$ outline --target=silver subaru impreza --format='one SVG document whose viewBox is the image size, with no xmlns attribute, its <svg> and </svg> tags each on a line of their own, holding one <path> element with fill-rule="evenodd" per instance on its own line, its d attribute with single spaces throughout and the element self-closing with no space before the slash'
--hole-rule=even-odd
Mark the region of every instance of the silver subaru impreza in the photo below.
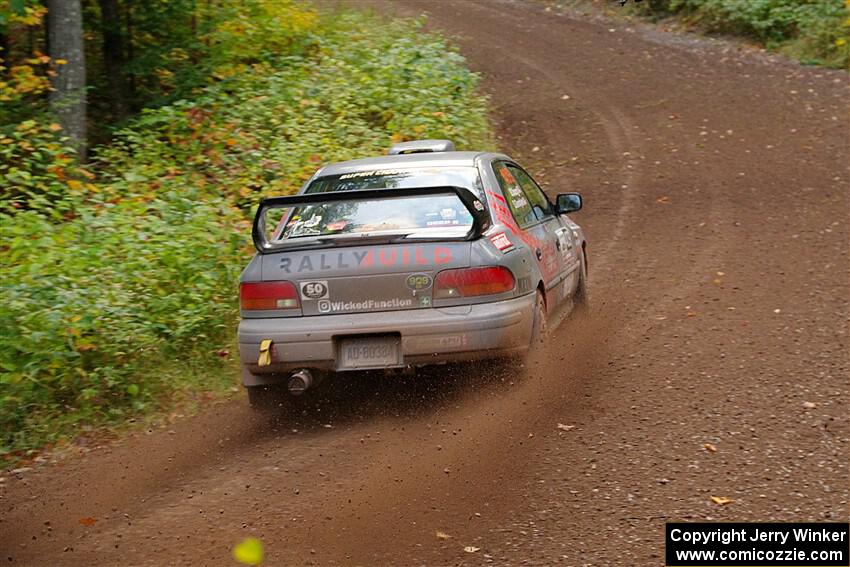
<svg viewBox="0 0 850 567">
<path fill-rule="evenodd" d="M 557 321 L 587 300 L 587 247 L 582 229 L 566 215 L 582 208 L 579 193 L 560 193 L 553 204 L 526 171 L 507 155 L 456 150 L 448 140 L 424 140 L 394 145 L 387 156 L 336 163 L 321 168 L 295 196 L 263 199 L 254 218 L 253 238 L 257 253 L 241 275 L 238 341 L 244 380 L 252 406 L 268 407 L 286 390 L 298 396 L 328 373 L 367 370 L 408 370 L 425 365 L 527 354 L 545 335 L 548 321 Z"/>
</svg>

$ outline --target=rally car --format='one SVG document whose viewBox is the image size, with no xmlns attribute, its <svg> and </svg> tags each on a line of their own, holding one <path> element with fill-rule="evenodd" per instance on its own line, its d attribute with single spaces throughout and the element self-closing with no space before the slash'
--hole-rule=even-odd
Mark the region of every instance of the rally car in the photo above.
<svg viewBox="0 0 850 567">
<path fill-rule="evenodd" d="M 243 381 L 253 406 L 267 407 L 280 401 L 280 391 L 300 395 L 328 373 L 370 370 L 404 371 L 427 365 L 484 358 L 523 356 L 545 337 L 548 321 L 560 321 L 563 315 L 584 304 L 587 294 L 587 262 L 585 237 L 580 227 L 566 215 L 583 207 L 579 193 L 560 193 L 552 203 L 529 174 L 510 157 L 497 153 L 457 151 L 448 140 L 424 140 L 395 144 L 386 156 L 336 163 L 322 167 L 295 196 L 262 199 L 253 223 L 253 239 L 257 252 L 241 275 L 238 339 Z"/>
</svg>

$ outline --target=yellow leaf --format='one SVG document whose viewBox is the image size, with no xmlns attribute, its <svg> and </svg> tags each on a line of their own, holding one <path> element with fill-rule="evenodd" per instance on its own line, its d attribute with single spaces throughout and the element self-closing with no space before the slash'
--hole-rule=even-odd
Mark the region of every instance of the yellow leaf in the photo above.
<svg viewBox="0 0 850 567">
<path fill-rule="evenodd" d="M 716 446 L 710 443 L 706 443 L 703 445 L 706 450 L 713 453 L 714 452 L 718 451 L 717 450 Z"/>
<path fill-rule="evenodd" d="M 82 183 L 78 181 L 74 180 L 69 180 L 68 179 L 67 184 L 71 189 L 76 191 L 81 189 L 82 187 Z"/>
<path fill-rule="evenodd" d="M 840 38 L 835 40 L 835 45 L 840 47 L 841 46 L 845 45 L 847 42 L 844 38 Z"/>
<path fill-rule="evenodd" d="M 244 565 L 260 565 L 263 560 L 264 551 L 262 542 L 256 538 L 246 538 L 233 548 L 233 556 L 236 561 Z"/>
<path fill-rule="evenodd" d="M 56 59 L 55 62 L 56 65 L 65 65 L 68 63 L 67 60 L 63 59 L 59 58 L 61 59 Z"/>
<path fill-rule="evenodd" d="M 716 504 L 721 505 L 726 505 L 731 503 L 735 501 L 734 500 L 730 498 L 726 497 L 714 496 L 710 496 L 711 500 Z"/>
<path fill-rule="evenodd" d="M 51 123 L 48 127 L 48 129 L 54 132 L 61 130 L 63 128 L 57 123 Z"/>
</svg>

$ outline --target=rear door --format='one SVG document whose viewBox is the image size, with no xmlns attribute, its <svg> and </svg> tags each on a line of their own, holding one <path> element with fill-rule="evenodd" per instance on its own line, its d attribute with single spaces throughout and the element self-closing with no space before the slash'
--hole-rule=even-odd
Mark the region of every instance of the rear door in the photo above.
<svg viewBox="0 0 850 567">
<path fill-rule="evenodd" d="M 570 294 L 573 287 L 573 275 L 577 274 L 576 269 L 578 265 L 578 249 L 574 234 L 566 216 L 559 216 L 554 213 L 554 207 L 549 201 L 544 192 L 527 173 L 521 170 L 517 177 L 539 220 L 543 221 L 547 231 L 554 234 L 556 252 L 552 254 L 552 259 L 558 265 L 554 268 L 559 273 L 559 280 L 564 280 L 563 284 L 562 297 Z"/>
<path fill-rule="evenodd" d="M 533 249 L 547 292 L 562 283 L 564 277 L 561 247 L 563 236 L 559 231 L 563 227 L 554 213 L 552 206 L 541 190 L 525 171 L 515 163 L 504 161 L 493 163 L 495 173 L 511 212 L 519 228 L 525 232 L 528 238 L 527 242 Z M 556 301 L 560 301 L 562 294 L 556 294 Z"/>
</svg>

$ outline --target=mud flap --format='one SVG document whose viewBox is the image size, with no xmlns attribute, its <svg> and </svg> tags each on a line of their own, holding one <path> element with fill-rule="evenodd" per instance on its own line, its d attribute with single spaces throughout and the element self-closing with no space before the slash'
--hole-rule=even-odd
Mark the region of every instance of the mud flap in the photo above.
<svg viewBox="0 0 850 567">
<path fill-rule="evenodd" d="M 261 341 L 259 352 L 259 355 L 257 364 L 261 367 L 271 365 L 272 359 L 272 351 L 273 341 L 270 339 L 265 339 Z"/>
</svg>

